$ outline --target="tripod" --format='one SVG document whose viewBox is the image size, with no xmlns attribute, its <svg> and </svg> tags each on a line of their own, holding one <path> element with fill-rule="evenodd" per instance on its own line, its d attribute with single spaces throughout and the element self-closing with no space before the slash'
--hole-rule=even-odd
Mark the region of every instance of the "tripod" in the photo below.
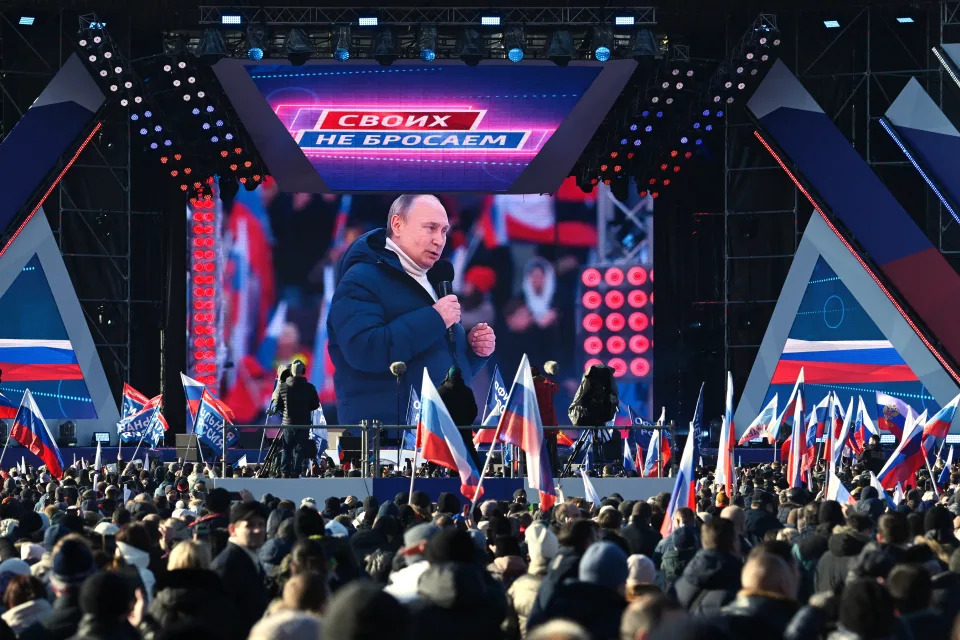
<svg viewBox="0 0 960 640">
<path fill-rule="evenodd" d="M 573 463 L 586 446 L 593 446 L 594 443 L 592 430 L 582 430 L 574 444 L 573 450 L 568 458 L 566 463 L 559 477 L 567 477 L 570 472 Z M 589 445 L 587 442 L 588 438 L 590 441 Z"/>
<path fill-rule="evenodd" d="M 265 472 L 275 466 L 279 472 L 279 465 L 278 454 L 282 447 L 283 431 L 281 427 L 277 432 L 271 443 L 265 458 L 257 471 L 256 478 L 264 477 Z"/>
</svg>

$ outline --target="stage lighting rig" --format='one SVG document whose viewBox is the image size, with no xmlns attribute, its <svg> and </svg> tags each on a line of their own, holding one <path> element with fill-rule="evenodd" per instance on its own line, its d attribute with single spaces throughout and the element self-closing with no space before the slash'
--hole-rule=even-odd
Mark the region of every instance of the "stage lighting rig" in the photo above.
<svg viewBox="0 0 960 640">
<path fill-rule="evenodd" d="M 610 59 L 614 48 L 614 39 L 612 29 L 606 25 L 599 25 L 593 28 L 591 43 L 594 59 L 601 62 L 605 62 Z"/>
<path fill-rule="evenodd" d="M 480 34 L 474 29 L 467 28 L 462 30 L 456 44 L 455 55 L 460 58 L 463 62 L 469 66 L 475 66 L 479 64 L 484 55 Z"/>
<path fill-rule="evenodd" d="M 377 31 L 371 42 L 371 56 L 382 66 L 390 66 L 398 58 L 397 46 L 393 31 L 388 28 L 384 28 Z"/>
<path fill-rule="evenodd" d="M 256 61 L 260 60 L 265 56 L 267 31 L 263 25 L 250 25 L 247 29 L 246 34 L 247 56 L 250 60 Z"/>
<path fill-rule="evenodd" d="M 502 38 L 502 45 L 508 60 L 514 63 L 518 63 L 522 61 L 524 57 L 526 46 L 526 38 L 523 27 L 519 25 L 510 25 L 504 30 Z"/>
<path fill-rule="evenodd" d="M 296 28 L 292 28 L 289 32 L 285 40 L 284 48 L 286 52 L 288 60 L 295 66 L 300 66 L 306 63 L 315 53 L 315 49 L 310 39 L 302 29 Z"/>
<path fill-rule="evenodd" d="M 339 25 L 335 29 L 333 56 L 336 60 L 343 62 L 350 58 L 352 49 L 352 33 L 350 25 Z"/>
<path fill-rule="evenodd" d="M 416 45 L 419 58 L 426 62 L 431 62 L 436 58 L 437 44 L 437 26 L 432 24 L 418 25 Z"/>
<path fill-rule="evenodd" d="M 221 58 L 228 57 L 229 53 L 226 47 L 223 36 L 218 29 L 206 29 L 203 33 L 195 52 L 200 59 L 210 64 L 214 63 Z"/>
<path fill-rule="evenodd" d="M 575 58 L 577 54 L 570 31 L 565 29 L 558 29 L 551 33 L 547 49 L 547 57 L 558 66 L 567 66 L 571 59 Z"/>
</svg>

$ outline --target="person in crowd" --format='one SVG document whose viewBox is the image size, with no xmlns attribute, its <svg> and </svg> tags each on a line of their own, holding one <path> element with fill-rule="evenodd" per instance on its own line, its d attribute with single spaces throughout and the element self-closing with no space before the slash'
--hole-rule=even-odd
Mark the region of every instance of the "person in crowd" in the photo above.
<svg viewBox="0 0 960 640">
<path fill-rule="evenodd" d="M 76 635 L 72 637 L 76 640 L 139 640 L 141 636 L 136 628 L 140 623 L 145 604 L 145 600 L 142 589 L 133 576 L 103 571 L 95 574 L 84 582 L 80 592 L 80 608 L 83 614 Z"/>
<path fill-rule="evenodd" d="M 536 599 L 530 612 L 529 617 L 537 616 L 547 605 L 552 598 L 556 589 L 565 581 L 570 578 L 575 578 L 578 574 L 581 557 L 585 552 L 597 539 L 595 523 L 581 519 L 567 521 L 560 529 L 558 536 L 558 540 L 560 547 L 559 553 L 555 557 L 541 583 Z"/>
<path fill-rule="evenodd" d="M 854 561 L 871 537 L 872 523 L 868 517 L 860 514 L 849 514 L 846 519 L 846 525 L 835 528 L 828 541 L 828 548 L 818 562 L 814 577 L 815 588 L 817 592 L 828 591 L 833 591 L 843 584 Z"/>
<path fill-rule="evenodd" d="M 734 638 L 752 639 L 781 638 L 799 607 L 796 598 L 798 579 L 796 567 L 777 553 L 772 553 L 763 546 L 758 546 L 750 554 L 741 573 L 741 589 L 734 600 L 720 610 L 719 617 L 725 627 Z"/>
<path fill-rule="evenodd" d="M 267 593 L 264 584 L 265 576 L 256 552 L 265 542 L 266 514 L 262 504 L 251 499 L 236 502 L 231 509 L 228 530 L 230 535 L 228 543 L 222 552 L 212 561 L 210 568 L 220 579 L 227 596 L 236 604 L 238 610 L 237 623 L 243 634 L 247 634 L 256 621 L 262 616 L 267 604 Z"/>
<path fill-rule="evenodd" d="M 651 525 L 652 509 L 649 503 L 641 500 L 634 503 L 631 510 L 629 523 L 620 530 L 620 534 L 627 541 L 631 554 L 640 554 L 652 559 L 658 542 L 662 539 L 660 532 L 654 529 Z"/>
<path fill-rule="evenodd" d="M 783 526 L 776 515 L 775 497 L 765 491 L 754 491 L 751 497 L 750 507 L 744 515 L 744 534 L 752 547 L 764 541 L 767 531 L 779 529 Z"/>
<path fill-rule="evenodd" d="M 546 575 L 549 564 L 559 552 L 559 540 L 548 524 L 542 521 L 536 521 L 525 530 L 525 540 L 530 561 L 526 574 L 516 579 L 507 591 L 509 607 L 504 631 L 512 638 L 525 638 L 527 634 L 528 619 L 532 610 L 541 584 Z"/>
<path fill-rule="evenodd" d="M 70 534 L 62 538 L 54 547 L 50 555 L 51 561 L 48 575 L 50 587 L 55 597 L 53 604 L 53 612 L 44 620 L 43 625 L 49 637 L 55 640 L 65 640 L 73 635 L 76 631 L 83 613 L 80 606 L 80 590 L 85 580 L 96 572 L 96 568 L 93 553 L 87 540 L 76 534 Z"/>
<path fill-rule="evenodd" d="M 619 639 L 624 640 L 645 640 L 650 637 L 657 628 L 662 625 L 683 617 L 683 611 L 674 600 L 662 594 L 647 594 L 630 603 L 624 612 L 621 619 Z"/>
<path fill-rule="evenodd" d="M 733 522 L 723 517 L 704 522 L 701 531 L 702 548 L 697 552 L 673 586 L 670 592 L 679 604 L 691 613 L 704 614 L 713 613 L 732 601 L 740 589 L 740 575 L 742 564 L 739 558 L 739 542 Z"/>
<path fill-rule="evenodd" d="M 34 638 L 40 638 L 44 636 L 43 623 L 52 613 L 52 606 L 46 598 L 46 591 L 42 581 L 31 575 L 26 574 L 16 576 L 10 580 L 4 592 L 4 604 L 7 610 L 1 615 L 2 619 L 19 639 Z"/>
</svg>

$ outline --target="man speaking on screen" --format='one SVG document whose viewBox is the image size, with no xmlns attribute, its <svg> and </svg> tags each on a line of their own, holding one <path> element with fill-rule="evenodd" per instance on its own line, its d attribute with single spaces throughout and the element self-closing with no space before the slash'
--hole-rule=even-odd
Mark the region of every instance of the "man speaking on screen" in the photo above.
<svg viewBox="0 0 960 640">
<path fill-rule="evenodd" d="M 402 406 L 406 407 L 409 386 L 420 387 L 423 367 L 427 368 L 432 380 L 443 381 L 451 366 L 459 366 L 467 386 L 495 349 L 495 331 L 485 323 L 477 324 L 468 334 L 460 324 L 461 309 L 456 295 L 442 295 L 450 275 L 431 277 L 430 271 L 440 258 L 446 242 L 449 225 L 447 214 L 439 199 L 431 195 L 402 195 L 392 203 L 387 218 L 387 226 L 367 233 L 356 240 L 341 257 L 337 270 L 337 282 L 328 317 L 329 353 L 335 368 L 334 381 L 338 404 L 338 422 L 345 425 L 376 419 L 385 424 L 397 424 L 397 382 L 390 370 L 391 363 L 401 361 L 407 364 L 405 379 L 401 380 Z"/>
</svg>

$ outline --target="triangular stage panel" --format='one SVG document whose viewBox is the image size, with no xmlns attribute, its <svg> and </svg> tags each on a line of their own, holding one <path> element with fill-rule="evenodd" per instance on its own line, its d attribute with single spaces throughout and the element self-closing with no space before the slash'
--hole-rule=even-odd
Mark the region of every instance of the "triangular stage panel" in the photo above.
<svg viewBox="0 0 960 640">
<path fill-rule="evenodd" d="M 959 392 L 955 383 L 857 258 L 819 213 L 815 212 L 811 217 L 787 277 L 736 411 L 735 420 L 739 436 L 774 393 L 778 393 L 781 408 L 786 401 L 800 367 L 804 367 L 808 403 L 818 402 L 830 390 L 836 390 L 845 407 L 850 397 L 861 395 L 869 408 L 875 406 L 874 391 L 884 391 L 903 398 L 919 412 L 926 408 L 937 409 Z M 952 431 L 960 432 L 959 424 Z"/>
<path fill-rule="evenodd" d="M 25 388 L 31 390 L 44 416 L 52 426 L 70 419 L 76 423 L 78 442 L 88 441 L 94 430 L 111 432 L 118 419 L 118 411 L 87 323 L 49 224 L 41 209 L 26 225 L 0 258 L 0 368 L 2 375 L 0 390 L 13 402 L 19 404 Z"/>
</svg>

